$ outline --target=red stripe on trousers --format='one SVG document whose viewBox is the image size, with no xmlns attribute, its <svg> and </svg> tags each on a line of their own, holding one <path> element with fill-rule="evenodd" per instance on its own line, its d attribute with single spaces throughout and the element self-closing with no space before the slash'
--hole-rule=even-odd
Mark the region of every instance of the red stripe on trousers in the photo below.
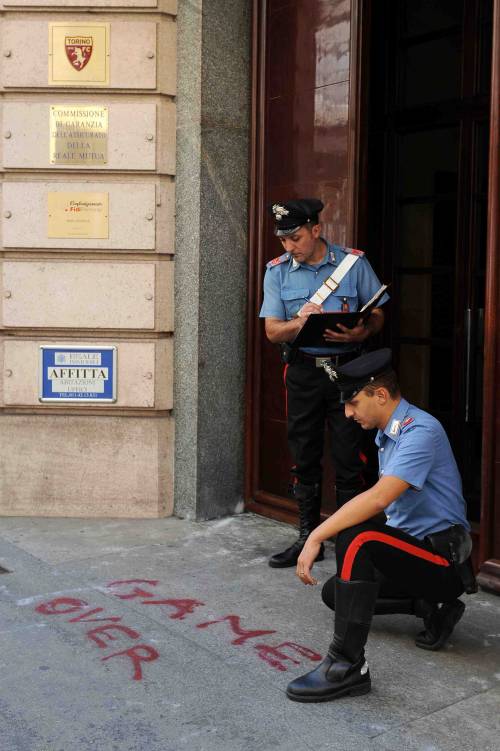
<svg viewBox="0 0 500 751">
<path fill-rule="evenodd" d="M 288 364 L 286 364 L 284 368 L 283 375 L 283 380 L 285 388 L 285 412 L 286 418 L 288 415 L 288 401 L 287 394 L 286 377 L 288 368 Z"/>
<path fill-rule="evenodd" d="M 359 534 L 354 539 L 348 546 L 342 567 L 341 578 L 346 581 L 350 580 L 356 555 L 362 546 L 367 542 L 374 541 L 385 543 L 434 564 L 447 567 L 451 564 L 444 558 L 422 549 L 416 546 L 383 533 L 372 531 L 367 531 Z"/>
</svg>

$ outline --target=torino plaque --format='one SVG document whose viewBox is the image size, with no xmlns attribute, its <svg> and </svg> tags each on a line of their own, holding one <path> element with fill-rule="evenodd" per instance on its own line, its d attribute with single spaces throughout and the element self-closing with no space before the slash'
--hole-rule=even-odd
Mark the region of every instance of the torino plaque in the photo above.
<svg viewBox="0 0 500 751">
<path fill-rule="evenodd" d="M 116 401 L 116 370 L 117 350 L 115 346 L 104 347 L 100 346 L 70 345 L 40 345 L 39 402 L 84 402 L 111 403 Z"/>
<path fill-rule="evenodd" d="M 107 163 L 108 135 L 108 108 L 103 106 L 79 105 L 67 104 L 50 106 L 50 164 L 63 165 L 71 164 L 78 165 L 94 165 Z"/>
<path fill-rule="evenodd" d="M 109 194 L 93 192 L 48 192 L 48 238 L 56 238 L 109 239 Z"/>
<path fill-rule="evenodd" d="M 59 22 L 49 23 L 49 85 L 72 86 L 109 86 L 109 55 L 110 23 L 67 24 Z"/>
</svg>

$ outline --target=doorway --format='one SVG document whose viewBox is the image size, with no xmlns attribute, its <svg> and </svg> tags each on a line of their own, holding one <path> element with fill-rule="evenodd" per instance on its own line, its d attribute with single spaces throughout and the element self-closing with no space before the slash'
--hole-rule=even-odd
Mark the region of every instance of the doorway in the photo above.
<svg viewBox="0 0 500 751">
<path fill-rule="evenodd" d="M 365 69 L 366 113 L 366 189 L 360 197 L 359 244 L 380 260 L 384 280 L 392 279 L 392 300 L 385 334 L 393 350 L 403 392 L 410 401 L 435 415 L 446 428 L 461 471 L 471 522 L 480 521 L 483 331 L 485 282 L 488 160 L 492 23 L 492 2 L 486 0 L 374 0 L 366 3 L 368 38 Z"/>
</svg>

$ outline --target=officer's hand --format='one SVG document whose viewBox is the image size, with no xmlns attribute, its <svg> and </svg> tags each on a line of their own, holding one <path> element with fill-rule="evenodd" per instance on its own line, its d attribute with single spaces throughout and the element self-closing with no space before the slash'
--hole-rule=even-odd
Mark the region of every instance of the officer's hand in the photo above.
<svg viewBox="0 0 500 751">
<path fill-rule="evenodd" d="M 324 339 L 329 342 L 354 342 L 359 343 L 364 341 L 369 336 L 369 330 L 364 325 L 362 319 L 359 319 L 355 327 L 350 329 L 341 324 L 337 324 L 337 326 L 340 330 L 340 332 L 329 329 L 325 329 L 324 335 Z"/>
<path fill-rule="evenodd" d="M 298 559 L 297 563 L 296 574 L 302 582 L 307 585 L 315 585 L 319 582 L 311 576 L 311 570 L 318 554 L 320 550 L 320 543 L 318 543 L 308 540 L 305 545 Z"/>
<path fill-rule="evenodd" d="M 301 318 L 307 318 L 311 314 L 319 314 L 324 312 L 322 306 L 310 302 L 306 302 L 297 315 Z"/>
</svg>

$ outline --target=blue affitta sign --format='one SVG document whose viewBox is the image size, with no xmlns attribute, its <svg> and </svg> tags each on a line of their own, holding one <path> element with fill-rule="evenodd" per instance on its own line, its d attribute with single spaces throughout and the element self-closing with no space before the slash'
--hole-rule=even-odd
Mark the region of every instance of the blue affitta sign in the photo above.
<svg viewBox="0 0 500 751">
<path fill-rule="evenodd" d="M 114 346 L 109 347 L 80 345 L 41 345 L 40 349 L 39 402 L 116 402 L 116 362 L 117 352 Z"/>
</svg>

